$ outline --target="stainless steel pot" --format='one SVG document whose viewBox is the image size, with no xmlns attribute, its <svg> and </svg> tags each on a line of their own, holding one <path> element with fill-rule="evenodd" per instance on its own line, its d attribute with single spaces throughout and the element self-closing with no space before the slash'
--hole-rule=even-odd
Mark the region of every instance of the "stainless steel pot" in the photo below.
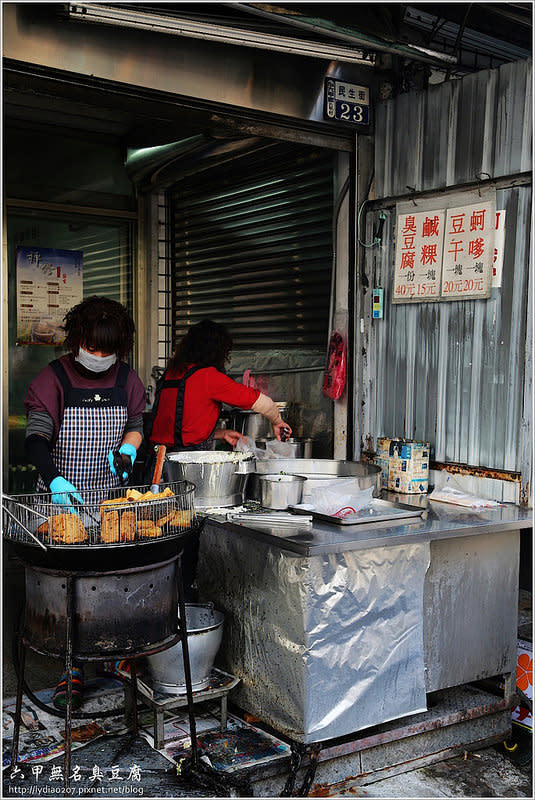
<svg viewBox="0 0 535 800">
<path fill-rule="evenodd" d="M 296 438 L 292 437 L 280 444 L 280 450 L 286 453 L 285 457 L 290 458 L 311 458 L 312 454 L 313 438 Z M 256 447 L 264 449 L 270 445 L 268 443 L 278 441 L 272 437 L 256 439 Z"/>
<path fill-rule="evenodd" d="M 208 686 L 214 662 L 222 640 L 224 616 L 220 611 L 214 610 L 213 605 L 209 604 L 186 604 L 186 625 L 192 684 L 193 691 L 197 691 Z M 143 671 L 147 674 L 150 684 L 155 690 L 170 694 L 184 694 L 186 690 L 182 650 L 182 643 L 180 642 L 166 650 L 145 658 L 143 662 Z"/>
<path fill-rule="evenodd" d="M 169 454 L 166 464 L 166 468 L 172 480 L 180 480 L 185 479 L 195 484 L 195 508 L 235 506 L 243 503 L 246 486 L 249 475 L 254 471 L 256 462 L 252 453 L 246 453 L 215 451 L 187 451 Z"/>
<path fill-rule="evenodd" d="M 266 437 L 270 437 L 273 433 L 271 423 L 262 415 L 256 412 L 249 410 L 244 410 L 232 409 L 225 413 L 228 428 L 236 430 L 253 439 Z M 276 402 L 283 420 L 287 420 L 288 402 Z"/>
<path fill-rule="evenodd" d="M 285 473 L 306 476 L 309 480 L 342 477 L 357 477 L 361 489 L 373 487 L 375 496 L 380 495 L 381 485 L 381 470 L 378 466 L 361 462 L 345 461 L 330 459 L 307 459 L 271 459 L 264 461 L 257 461 L 255 472 L 250 478 L 247 487 L 247 498 L 260 501 L 261 497 L 260 483 L 259 479 L 262 474 Z"/>
<path fill-rule="evenodd" d="M 278 510 L 285 510 L 289 505 L 301 503 L 303 488 L 306 478 L 298 475 L 278 474 L 267 474 L 258 476 L 260 485 L 260 502 L 263 507 Z"/>
</svg>

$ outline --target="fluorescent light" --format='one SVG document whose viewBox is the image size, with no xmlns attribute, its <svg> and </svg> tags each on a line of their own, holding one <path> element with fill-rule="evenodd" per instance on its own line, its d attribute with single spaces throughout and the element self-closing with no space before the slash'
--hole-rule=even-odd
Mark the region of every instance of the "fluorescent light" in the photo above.
<svg viewBox="0 0 535 800">
<path fill-rule="evenodd" d="M 79 21 L 90 22 L 141 29 L 178 36 L 214 41 L 222 43 L 278 51 L 298 55 L 369 66 L 373 66 L 375 58 L 372 54 L 368 55 L 363 50 L 331 44 L 310 41 L 239 29 L 221 25 L 143 12 L 103 5 L 81 4 L 68 4 L 69 18 Z"/>
</svg>

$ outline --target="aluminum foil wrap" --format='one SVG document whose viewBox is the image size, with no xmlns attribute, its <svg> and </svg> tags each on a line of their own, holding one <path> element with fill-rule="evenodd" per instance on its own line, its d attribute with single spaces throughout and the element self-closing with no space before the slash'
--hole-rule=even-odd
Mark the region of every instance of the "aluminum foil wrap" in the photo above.
<svg viewBox="0 0 535 800">
<path fill-rule="evenodd" d="M 426 710 L 423 640 L 423 594 L 425 574 L 431 560 L 428 542 L 304 557 L 245 534 L 208 522 L 202 533 L 198 577 L 201 598 L 212 600 L 225 615 L 225 629 L 219 659 L 221 667 L 242 679 L 231 696 L 235 703 L 297 742 L 310 743 L 344 735 L 397 718 Z"/>
</svg>

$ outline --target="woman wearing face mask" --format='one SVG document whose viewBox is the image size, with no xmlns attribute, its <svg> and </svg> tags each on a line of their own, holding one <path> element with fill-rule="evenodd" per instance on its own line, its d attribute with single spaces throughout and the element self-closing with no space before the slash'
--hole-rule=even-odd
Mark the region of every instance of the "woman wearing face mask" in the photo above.
<svg viewBox="0 0 535 800">
<path fill-rule="evenodd" d="M 65 317 L 65 345 L 71 352 L 48 364 L 30 384 L 25 400 L 27 412 L 26 451 L 29 460 L 39 471 L 37 491 L 51 491 L 53 503 L 83 502 L 83 492 L 90 490 L 104 493 L 121 482 L 114 465 L 113 453 L 119 451 L 123 464 L 123 478 L 129 477 L 142 439 L 143 424 L 142 415 L 146 403 L 144 387 L 136 373 L 123 361 L 132 349 L 135 326 L 131 317 L 122 304 L 105 297 L 93 296 L 72 308 Z M 73 669 L 73 709 L 80 706 L 82 699 L 83 677 L 80 668 Z M 62 710 L 65 706 L 65 675 L 56 688 L 54 704 Z"/>
</svg>

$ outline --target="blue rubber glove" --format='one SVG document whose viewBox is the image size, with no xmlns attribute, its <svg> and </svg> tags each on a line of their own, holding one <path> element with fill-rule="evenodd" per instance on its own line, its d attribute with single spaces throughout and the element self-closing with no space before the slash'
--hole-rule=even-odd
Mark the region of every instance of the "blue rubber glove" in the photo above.
<svg viewBox="0 0 535 800">
<path fill-rule="evenodd" d="M 61 476 L 57 476 L 50 482 L 50 490 L 52 493 L 52 503 L 69 506 L 69 513 L 76 513 L 74 507 L 70 504 L 73 499 L 80 503 L 84 502 L 82 497 L 78 492 L 77 488 L 71 483 Z"/>
<path fill-rule="evenodd" d="M 133 444 L 128 443 L 124 443 L 119 449 L 119 453 L 131 458 L 132 467 L 137 457 L 137 451 Z M 110 469 L 113 475 L 117 474 L 114 463 L 114 452 L 110 450 L 108 454 L 108 458 Z M 129 477 L 129 473 L 125 471 L 122 475 L 122 478 L 125 479 Z"/>
</svg>

